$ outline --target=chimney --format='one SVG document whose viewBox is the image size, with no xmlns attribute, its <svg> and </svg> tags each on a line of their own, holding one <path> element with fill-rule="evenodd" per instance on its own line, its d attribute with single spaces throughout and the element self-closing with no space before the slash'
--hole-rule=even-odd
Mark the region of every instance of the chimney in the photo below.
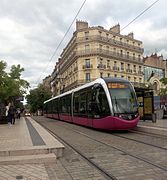
<svg viewBox="0 0 167 180">
<path fill-rule="evenodd" d="M 120 25 L 118 24 L 110 28 L 110 31 L 116 33 L 120 34 Z"/>
<path fill-rule="evenodd" d="M 76 24 L 76 30 L 79 30 L 88 28 L 88 22 L 82 21 L 78 21 L 77 19 Z"/>
<path fill-rule="evenodd" d="M 134 35 L 132 31 L 131 34 L 130 32 L 127 36 L 130 38 L 134 39 Z"/>
</svg>

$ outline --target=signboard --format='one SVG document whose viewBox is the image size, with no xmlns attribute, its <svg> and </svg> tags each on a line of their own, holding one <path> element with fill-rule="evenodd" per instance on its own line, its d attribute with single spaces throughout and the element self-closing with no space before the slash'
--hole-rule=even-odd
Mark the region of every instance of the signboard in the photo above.
<svg viewBox="0 0 167 180">
<path fill-rule="evenodd" d="M 151 115 L 152 115 L 153 111 L 154 113 L 153 100 L 153 92 L 145 92 L 144 95 L 144 114 Z"/>
</svg>

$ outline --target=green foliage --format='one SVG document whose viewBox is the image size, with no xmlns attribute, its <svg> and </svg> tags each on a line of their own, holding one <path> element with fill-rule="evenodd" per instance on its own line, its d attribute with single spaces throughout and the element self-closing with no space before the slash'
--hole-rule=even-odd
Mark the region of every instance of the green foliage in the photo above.
<svg viewBox="0 0 167 180">
<path fill-rule="evenodd" d="M 165 87 L 160 89 L 160 93 L 158 94 L 163 95 L 167 95 L 167 78 L 162 78 L 160 81 L 160 83 L 161 81 L 164 86 Z"/>
<path fill-rule="evenodd" d="M 7 101 L 11 98 L 9 97 L 18 96 L 23 96 L 23 95 L 26 91 L 27 88 L 28 90 L 29 84 L 26 80 L 22 79 L 21 78 L 21 74 L 24 70 L 24 68 L 20 68 L 22 67 L 20 65 L 14 66 L 16 65 L 12 65 L 12 66 L 9 73 L 8 74 L 5 70 L 7 66 L 6 62 L 2 61 L 0 61 L 0 100 L 3 101 Z"/>
<path fill-rule="evenodd" d="M 41 84 L 38 87 L 38 88 L 31 90 L 29 95 L 26 96 L 27 100 L 27 104 L 28 103 L 30 107 L 30 111 L 34 113 L 38 110 L 43 110 L 43 105 L 44 101 L 45 101 L 50 98 L 51 98 L 51 94 L 50 90 L 45 87 Z"/>
<path fill-rule="evenodd" d="M 159 82 L 161 82 L 165 85 L 167 85 L 167 78 L 163 78 L 159 80 L 161 81 Z"/>
</svg>

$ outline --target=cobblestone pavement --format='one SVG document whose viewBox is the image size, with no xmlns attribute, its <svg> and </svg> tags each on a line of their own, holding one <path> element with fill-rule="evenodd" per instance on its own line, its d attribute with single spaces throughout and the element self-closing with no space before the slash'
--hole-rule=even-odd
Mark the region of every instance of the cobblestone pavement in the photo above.
<svg viewBox="0 0 167 180">
<path fill-rule="evenodd" d="M 119 148 L 124 148 L 124 150 L 128 150 L 136 154 L 144 154 L 147 158 L 151 158 L 154 156 L 161 161 L 163 160 L 162 166 L 165 161 L 163 159 L 166 158 L 167 153 L 160 153 L 160 150 L 148 149 L 151 148 L 141 144 L 123 140 L 119 137 L 114 137 L 109 133 L 101 132 L 75 125 L 54 120 L 48 120 L 46 123 L 46 119 L 36 118 L 41 122 L 45 123 L 47 127 L 53 130 L 59 135 L 67 140 L 72 144 L 81 150 L 83 150 L 89 158 L 99 164 L 104 168 L 115 175 L 118 179 L 139 180 L 143 179 L 150 180 L 160 180 L 167 179 L 167 172 L 160 169 L 140 160 L 137 160 L 133 157 L 131 157 L 125 153 L 122 153 L 117 150 L 107 148 L 103 145 L 97 143 L 93 143 L 93 142 L 78 134 L 68 130 L 69 127 L 74 130 L 83 133 L 88 133 L 93 137 L 100 138 L 103 142 L 111 144 Z M 78 179 L 82 179 L 82 177 L 90 179 L 94 177 L 84 176 L 85 175 L 81 173 L 82 169 L 78 168 L 80 160 L 78 160 L 77 155 L 73 158 L 68 155 L 61 159 L 61 165 L 65 168 L 67 173 L 71 175 L 72 178 L 75 178 L 75 173 Z M 92 176 L 99 178 L 99 174 L 97 172 L 97 177 L 95 174 Z M 83 171 L 88 170 L 83 168 Z M 72 167 L 74 164 L 74 170 Z M 74 163 L 73 165 L 70 163 Z M 64 126 L 64 128 L 61 127 Z"/>
</svg>

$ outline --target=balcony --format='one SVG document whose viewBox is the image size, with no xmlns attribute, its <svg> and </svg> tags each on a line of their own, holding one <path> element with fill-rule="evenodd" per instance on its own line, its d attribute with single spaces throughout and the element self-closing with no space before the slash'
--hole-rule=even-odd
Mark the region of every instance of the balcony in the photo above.
<svg viewBox="0 0 167 180">
<path fill-rule="evenodd" d="M 127 74 L 128 73 L 132 73 L 132 69 L 126 69 Z"/>
<path fill-rule="evenodd" d="M 119 67 L 115 66 L 113 66 L 113 70 L 115 71 L 119 71 Z"/>
<path fill-rule="evenodd" d="M 138 73 L 140 75 L 144 75 L 144 72 L 139 70 Z"/>
<path fill-rule="evenodd" d="M 93 65 L 91 64 L 85 64 L 84 66 L 83 64 L 83 69 L 88 70 L 93 68 Z"/>
<path fill-rule="evenodd" d="M 122 66 L 120 69 L 121 72 L 124 72 L 125 70 Z"/>
<path fill-rule="evenodd" d="M 106 69 L 106 65 L 100 64 L 98 64 L 97 68 L 102 69 Z"/>
<path fill-rule="evenodd" d="M 107 69 L 111 69 L 111 66 L 107 65 Z"/>
<path fill-rule="evenodd" d="M 88 40 L 93 41 L 101 41 L 107 43 L 108 43 L 115 46 L 116 45 L 122 48 L 127 48 L 133 51 L 135 51 L 139 53 L 143 53 L 144 51 L 144 49 L 140 47 L 132 45 L 118 41 L 110 38 L 110 40 L 108 37 L 104 37 L 99 35 L 94 35 L 96 36 L 89 36 L 89 38 L 87 39 L 84 37 L 77 38 L 78 43 L 79 42 L 82 42 L 83 40 L 83 42 Z"/>
<path fill-rule="evenodd" d="M 127 55 L 126 54 L 118 53 L 113 52 L 115 51 L 110 51 L 99 48 L 95 48 L 93 49 L 89 49 L 89 51 L 87 50 L 79 51 L 75 51 L 73 54 L 72 58 L 74 59 L 76 57 L 94 56 L 95 55 L 105 56 L 109 58 L 113 58 L 125 61 L 138 63 L 139 64 L 143 64 L 143 62 L 138 60 L 138 57 L 133 58 L 135 57 L 129 55 L 127 59 Z"/>
</svg>

